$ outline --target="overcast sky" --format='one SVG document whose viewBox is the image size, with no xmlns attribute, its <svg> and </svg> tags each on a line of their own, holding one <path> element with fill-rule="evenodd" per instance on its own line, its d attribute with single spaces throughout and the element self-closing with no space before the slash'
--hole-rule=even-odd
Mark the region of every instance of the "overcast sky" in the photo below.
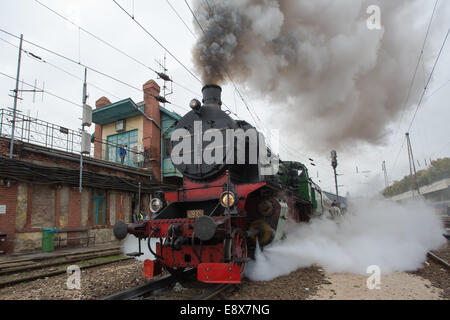
<svg viewBox="0 0 450 320">
<path fill-rule="evenodd" d="M 76 28 L 33 0 L 20 0 L 12 1 L 0 0 L 0 28 L 16 35 L 23 34 L 25 39 L 52 50 L 95 69 L 108 74 L 138 88 L 149 79 L 155 79 L 155 73 Z M 146 65 L 159 70 L 156 60 L 162 60 L 165 51 L 110 0 L 89 1 L 85 0 L 38 0 L 75 22 L 82 27 L 125 52 Z M 370 195 L 381 190 L 385 184 L 380 164 L 386 160 L 390 183 L 409 173 L 407 150 L 405 146 L 399 151 L 415 110 L 415 100 L 407 109 L 401 121 L 398 119 L 391 124 L 391 133 L 382 145 L 367 145 L 349 153 L 338 151 L 341 194 Z M 416 164 L 418 170 L 424 169 L 426 160 L 450 156 L 450 105 L 450 40 L 443 51 L 425 100 L 418 113 L 410 132 L 415 156 L 421 165 Z M 165 0 L 117 0 L 176 57 L 188 68 L 194 72 L 191 51 L 196 39 Z M 28 83 L 38 82 L 40 88 L 45 81 L 45 89 L 80 105 L 82 97 L 82 82 L 51 65 L 54 65 L 81 78 L 84 73 L 83 67 L 65 60 L 24 42 L 24 48 L 52 64 L 42 63 L 23 54 L 20 79 Z M 33 93 L 24 93 L 18 109 L 25 113 L 73 129 L 80 128 L 81 107 L 47 95 L 42 100 L 40 94 L 33 103 Z M 174 85 L 174 93 L 166 98 L 175 104 L 166 107 L 181 114 L 185 113 L 195 91 L 199 97 L 202 85 L 167 53 L 168 74 L 179 84 L 186 88 Z M 136 102 L 143 101 L 142 92 L 93 72 L 88 71 L 88 81 L 99 88 L 88 86 L 89 102 L 93 107 L 98 98 L 106 95 L 112 102 L 130 97 Z M 317 167 L 309 166 L 311 175 L 326 191 L 334 190 L 334 180 L 328 154 L 316 154 L 307 150 L 286 150 L 282 147 L 280 151 L 282 159 L 303 160 L 313 157 Z M 450 25 L 450 0 L 440 0 L 436 13 L 435 22 L 430 27 L 430 36 L 424 51 L 425 61 L 434 61 Z M 18 49 L 2 40 L 18 46 L 19 40 L 0 31 L 0 72 L 16 77 Z M 267 103 L 251 92 L 246 91 L 246 95 L 266 127 L 280 130 L 281 138 L 289 146 L 289 139 L 283 129 L 274 127 L 271 120 L 275 116 Z M 252 118 L 230 84 L 223 86 L 223 101 L 241 118 L 253 123 Z M 14 89 L 15 81 L 0 74 L 0 108 L 12 107 L 13 103 L 9 90 Z M 190 29 L 194 31 L 193 18 L 183 0 L 169 0 L 172 5 Z M 419 70 L 415 81 L 424 84 L 430 73 L 432 64 L 424 63 Z M 423 0 L 423 15 L 417 19 L 429 19 L 435 1 Z M 426 29 L 420 34 L 411 34 L 412 37 L 424 38 Z M 299 131 L 303 122 L 309 119 L 299 119 Z M 240 84 L 241 90 L 245 90 L 245 84 Z M 421 48 L 417 47 L 417 58 Z M 411 65 L 412 72 L 416 65 Z M 162 86 L 161 80 L 156 81 Z M 356 173 L 357 166 L 360 173 Z"/>
</svg>

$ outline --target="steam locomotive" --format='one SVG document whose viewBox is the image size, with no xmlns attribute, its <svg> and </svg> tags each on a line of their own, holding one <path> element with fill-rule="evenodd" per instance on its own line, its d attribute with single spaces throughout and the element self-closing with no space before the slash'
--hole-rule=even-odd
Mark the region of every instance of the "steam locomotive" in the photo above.
<svg viewBox="0 0 450 320">
<path fill-rule="evenodd" d="M 285 237 L 285 229 L 288 218 L 298 223 L 309 221 L 312 216 L 324 214 L 324 197 L 319 187 L 309 178 L 306 166 L 298 162 L 281 162 L 265 145 L 263 136 L 247 122 L 233 119 L 221 107 L 221 88 L 216 85 L 207 85 L 202 89 L 203 103 L 195 99 L 189 104 L 192 110 L 179 120 L 172 136 L 172 163 L 183 175 L 183 185 L 178 190 L 164 193 L 160 191 L 151 201 L 152 214 L 150 220 L 128 225 L 121 220 L 114 225 L 114 233 L 117 239 L 124 239 L 129 233 L 140 239 L 146 239 L 154 260 L 145 260 L 143 274 L 151 278 L 161 273 L 163 267 L 172 274 L 179 274 L 187 268 L 197 268 L 197 280 L 208 283 L 240 283 L 246 263 L 253 257 L 257 245 L 262 248 Z M 155 249 L 151 239 L 158 239 Z M 140 247 L 139 252 L 131 255 L 142 255 Z"/>
</svg>

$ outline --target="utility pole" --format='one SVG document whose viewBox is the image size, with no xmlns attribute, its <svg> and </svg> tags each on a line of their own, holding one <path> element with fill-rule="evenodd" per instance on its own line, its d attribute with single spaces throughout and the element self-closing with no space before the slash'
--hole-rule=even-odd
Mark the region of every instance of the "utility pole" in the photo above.
<svg viewBox="0 0 450 320">
<path fill-rule="evenodd" d="M 19 88 L 19 80 L 20 74 L 21 60 L 22 48 L 23 38 L 23 34 L 21 34 L 20 39 L 19 49 L 18 62 L 16 80 L 16 86 L 14 92 L 14 100 L 13 113 L 12 128 L 10 146 L 10 158 L 11 160 L 14 156 L 13 151 L 14 153 L 14 144 L 15 126 L 16 118 L 17 104 Z"/>
<path fill-rule="evenodd" d="M 382 170 L 384 173 L 385 187 L 388 188 L 389 186 L 389 184 L 387 172 L 386 161 L 383 161 L 382 166 Z"/>
<path fill-rule="evenodd" d="M 337 202 L 339 202 L 339 194 L 338 189 L 337 174 L 336 169 L 338 164 L 337 159 L 337 152 L 334 150 L 332 150 L 331 153 L 331 164 L 333 168 L 334 172 L 335 182 L 336 192 Z"/>
<path fill-rule="evenodd" d="M 90 139 L 89 135 L 85 130 L 85 126 L 90 126 L 92 122 L 92 109 L 87 103 L 88 94 L 87 93 L 87 67 L 85 69 L 82 98 L 83 109 L 82 116 L 81 135 L 80 158 L 80 173 L 79 188 L 80 194 L 82 191 L 82 187 L 83 165 L 83 153 L 90 154 Z"/>
<path fill-rule="evenodd" d="M 413 186 L 411 186 L 411 190 L 413 194 L 413 198 L 414 196 L 414 186 L 419 195 L 420 195 L 420 191 L 419 186 L 417 180 L 417 175 L 412 148 L 409 133 L 406 133 L 407 145 L 408 150 L 408 154 L 410 170 L 410 174 L 411 178 L 414 182 Z"/>
</svg>

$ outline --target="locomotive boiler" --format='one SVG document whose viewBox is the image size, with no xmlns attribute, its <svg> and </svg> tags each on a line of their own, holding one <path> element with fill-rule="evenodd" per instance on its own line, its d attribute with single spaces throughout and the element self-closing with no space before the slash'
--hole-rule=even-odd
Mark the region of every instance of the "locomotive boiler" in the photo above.
<svg viewBox="0 0 450 320">
<path fill-rule="evenodd" d="M 202 89 L 203 102 L 193 99 L 190 104 L 192 110 L 179 120 L 172 136 L 172 161 L 177 170 L 183 174 L 183 183 L 179 190 L 157 194 L 151 201 L 152 216 L 149 220 L 129 225 L 119 220 L 114 227 L 115 238 L 123 239 L 130 233 L 140 239 L 147 239 L 148 246 L 155 259 L 144 261 L 144 275 L 151 278 L 160 273 L 163 267 L 172 274 L 179 274 L 187 268 L 197 268 L 197 280 L 208 283 L 240 283 L 246 263 L 252 258 L 257 245 L 262 248 L 285 237 L 285 227 L 288 219 L 299 223 L 308 221 L 313 215 L 324 213 L 322 191 L 309 177 L 307 168 L 301 163 L 279 161 L 265 145 L 263 136 L 251 125 L 244 121 L 232 119 L 221 107 L 221 88 L 216 85 L 207 85 Z M 154 246 L 152 239 L 158 240 Z M 140 251 L 134 255 L 142 255 Z"/>
</svg>

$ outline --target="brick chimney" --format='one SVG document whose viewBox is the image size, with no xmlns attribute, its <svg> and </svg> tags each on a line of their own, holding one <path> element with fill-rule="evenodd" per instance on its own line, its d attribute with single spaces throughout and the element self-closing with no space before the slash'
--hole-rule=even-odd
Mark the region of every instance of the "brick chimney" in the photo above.
<svg viewBox="0 0 450 320">
<path fill-rule="evenodd" d="M 101 108 L 111 104 L 110 100 L 107 98 L 103 96 L 104 97 L 99 98 L 96 102 L 96 108 Z"/>
<path fill-rule="evenodd" d="M 102 138 L 102 126 L 98 124 L 95 124 L 95 131 L 94 154 L 94 158 L 101 159 L 102 159 L 102 143 L 100 142 Z M 111 104 L 111 101 L 107 98 L 103 96 L 96 101 L 96 109 L 98 109 L 107 106 Z"/>
<path fill-rule="evenodd" d="M 159 127 L 161 127 L 161 116 L 159 108 L 159 102 L 154 97 L 160 95 L 160 86 L 153 80 L 149 80 L 143 85 L 145 108 L 145 112 L 154 122 L 144 118 L 143 131 L 143 142 L 145 151 L 151 150 L 151 158 L 154 160 L 144 165 L 147 167 L 152 167 L 152 172 L 156 180 L 161 181 L 161 131 Z"/>
</svg>

